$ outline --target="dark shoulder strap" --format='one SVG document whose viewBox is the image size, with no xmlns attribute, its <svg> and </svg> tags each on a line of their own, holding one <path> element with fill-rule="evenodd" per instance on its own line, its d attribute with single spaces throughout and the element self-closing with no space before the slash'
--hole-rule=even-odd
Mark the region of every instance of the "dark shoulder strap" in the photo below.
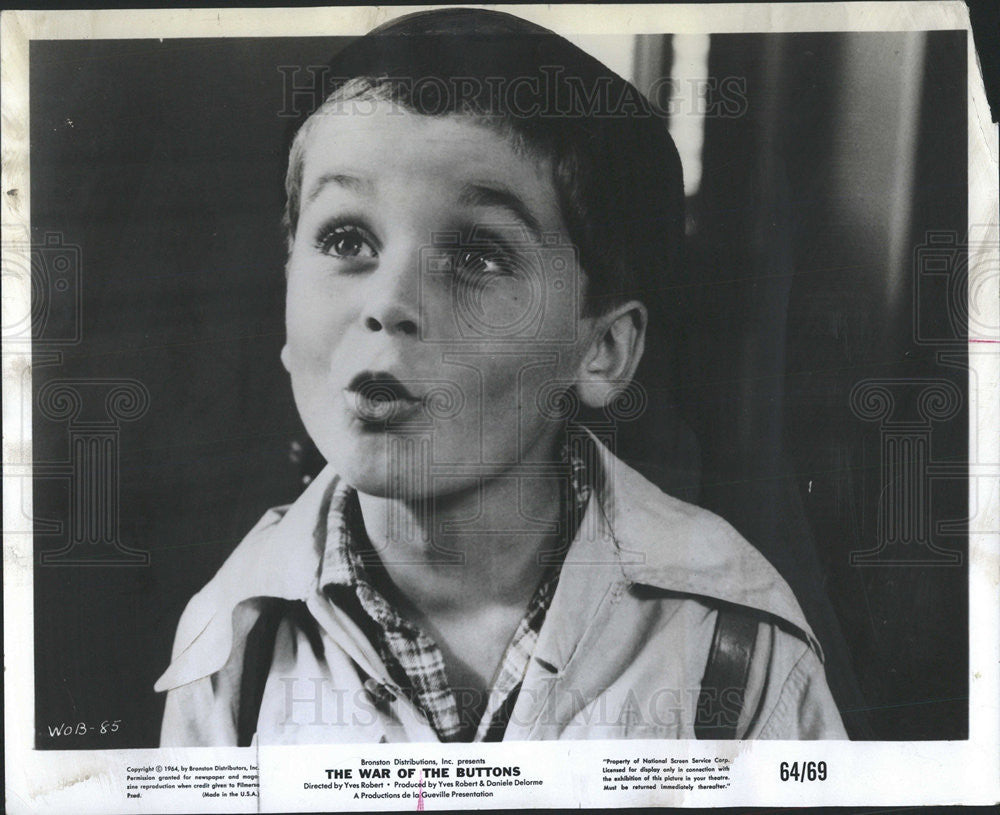
<svg viewBox="0 0 1000 815">
<path fill-rule="evenodd" d="M 699 696 L 694 727 L 697 739 L 736 739 L 737 725 L 743 707 L 747 681 L 757 635 L 758 619 L 748 612 L 734 607 L 720 607 Z"/>
<path fill-rule="evenodd" d="M 269 598 L 247 636 L 245 645 L 237 719 L 237 746 L 249 746 L 256 732 L 264 690 L 271 668 L 278 628 L 283 619 L 287 619 L 299 630 L 304 632 L 315 655 L 321 659 L 323 655 L 323 644 L 316 624 L 303 601 Z"/>
<path fill-rule="evenodd" d="M 280 601 L 268 601 L 249 632 L 245 643 L 237 719 L 237 747 L 249 746 L 257 729 L 257 722 L 266 682 L 271 666 L 278 627 L 286 611 L 285 604 Z"/>
</svg>

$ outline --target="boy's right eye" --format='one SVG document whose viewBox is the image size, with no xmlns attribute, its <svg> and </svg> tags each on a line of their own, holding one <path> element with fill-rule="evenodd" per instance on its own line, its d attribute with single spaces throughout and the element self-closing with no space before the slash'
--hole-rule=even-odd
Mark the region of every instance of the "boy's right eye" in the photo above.
<svg viewBox="0 0 1000 815">
<path fill-rule="evenodd" d="M 335 225 L 323 229 L 317 239 L 316 246 L 323 254 L 342 259 L 372 259 L 378 257 L 378 252 L 375 246 L 375 239 L 367 230 L 355 225 Z"/>
</svg>

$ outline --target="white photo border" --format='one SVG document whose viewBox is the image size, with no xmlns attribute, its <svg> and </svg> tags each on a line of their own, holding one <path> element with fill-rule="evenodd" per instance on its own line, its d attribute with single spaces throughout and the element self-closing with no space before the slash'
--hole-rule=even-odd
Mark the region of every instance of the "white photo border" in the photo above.
<svg viewBox="0 0 1000 815">
<path fill-rule="evenodd" d="M 969 739 L 951 742 L 602 742 L 379 746 L 379 756 L 484 757 L 487 763 L 530 766 L 550 780 L 540 788 L 500 787 L 491 799 L 428 800 L 427 808 L 484 807 L 534 807 L 719 806 L 991 804 L 1000 800 L 1000 547 L 1000 482 L 997 463 L 1000 459 L 1000 337 L 995 334 L 969 337 L 970 391 L 970 507 L 978 508 L 969 533 L 970 692 Z M 331 802 L 302 788 L 302 780 L 322 779 L 325 768 L 354 766 L 370 754 L 355 746 L 69 751 L 35 750 L 31 489 L 31 468 L 22 453 L 31 449 L 31 349 L 3 348 L 5 705 L 7 807 L 13 813 L 82 812 L 105 813 L 191 811 L 191 798 L 124 798 L 127 767 L 163 764 L 256 764 L 260 767 L 261 798 L 204 800 L 204 812 L 325 811 Z M 359 35 L 393 17 L 433 6 L 273 9 L 196 9 L 2 13 L 2 111 L 4 316 L 30 311 L 30 282 L 6 271 L 27 268 L 11 235 L 30 236 L 28 42 L 37 39 L 80 39 Z M 509 11 L 563 33 L 705 33 L 970 29 L 967 8 L 955 2 L 600 6 L 562 5 L 481 6 Z M 599 786 L 601 760 L 654 753 L 659 756 L 700 754 L 733 758 L 732 786 L 723 792 L 605 793 Z M 968 131 L 970 245 L 997 245 L 997 126 L 992 123 L 971 34 L 968 38 Z M 826 761 L 832 778 L 824 785 L 778 783 L 778 766 L 783 761 Z M 412 800 L 354 801 L 359 810 L 412 808 Z M 984 258 L 970 258 L 970 279 L 990 271 Z M 1000 326 L 999 297 L 992 301 L 988 325 Z"/>
</svg>

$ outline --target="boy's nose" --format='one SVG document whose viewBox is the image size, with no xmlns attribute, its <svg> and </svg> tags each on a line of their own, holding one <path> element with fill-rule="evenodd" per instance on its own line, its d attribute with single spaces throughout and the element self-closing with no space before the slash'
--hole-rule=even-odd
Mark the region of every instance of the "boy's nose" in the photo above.
<svg viewBox="0 0 1000 815">
<path fill-rule="evenodd" d="M 362 321 L 365 328 L 372 332 L 384 331 L 390 334 L 416 335 L 419 331 L 420 318 L 419 314 L 417 272 L 416 268 L 409 268 L 410 264 L 406 264 L 406 268 L 383 261 L 379 270 L 370 280 L 370 284 L 365 293 L 365 301 L 362 306 Z"/>
<path fill-rule="evenodd" d="M 379 317 L 371 315 L 366 316 L 364 323 L 366 328 L 372 332 L 387 331 L 390 333 L 396 332 L 404 334 L 416 334 L 418 330 L 416 321 L 402 315 L 388 314 L 384 314 Z"/>
</svg>

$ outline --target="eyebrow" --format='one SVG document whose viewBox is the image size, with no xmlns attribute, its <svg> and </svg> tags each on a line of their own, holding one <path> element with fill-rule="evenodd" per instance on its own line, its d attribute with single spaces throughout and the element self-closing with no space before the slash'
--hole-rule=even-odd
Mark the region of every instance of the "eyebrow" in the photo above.
<svg viewBox="0 0 1000 815">
<path fill-rule="evenodd" d="M 541 235 L 541 225 L 531 212 L 525 203 L 514 193 L 501 187 L 479 184 L 468 184 L 463 187 L 458 199 L 458 203 L 463 206 L 474 206 L 498 208 L 506 210 L 513 215 L 537 237 Z"/>
<path fill-rule="evenodd" d="M 371 194 L 374 190 L 374 184 L 369 180 L 345 174 L 334 173 L 321 175 L 313 185 L 306 198 L 307 203 L 313 202 L 323 190 L 326 187 L 332 184 L 362 194 Z"/>
</svg>

